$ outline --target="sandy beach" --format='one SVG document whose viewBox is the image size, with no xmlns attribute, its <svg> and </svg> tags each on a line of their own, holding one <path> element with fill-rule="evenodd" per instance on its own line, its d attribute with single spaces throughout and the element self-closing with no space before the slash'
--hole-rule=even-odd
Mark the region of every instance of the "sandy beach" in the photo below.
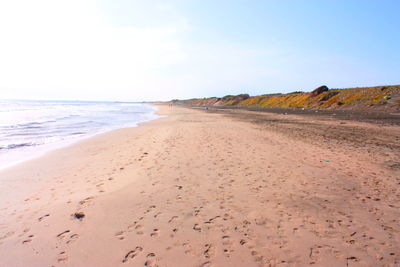
<svg viewBox="0 0 400 267">
<path fill-rule="evenodd" d="M 310 266 L 400 266 L 400 126 L 395 125 L 291 114 L 279 114 L 241 110 L 204 110 L 159 105 L 159 113 L 167 116 L 154 121 L 143 123 L 138 127 L 117 130 L 93 137 L 0 172 L 0 266 Z"/>
</svg>

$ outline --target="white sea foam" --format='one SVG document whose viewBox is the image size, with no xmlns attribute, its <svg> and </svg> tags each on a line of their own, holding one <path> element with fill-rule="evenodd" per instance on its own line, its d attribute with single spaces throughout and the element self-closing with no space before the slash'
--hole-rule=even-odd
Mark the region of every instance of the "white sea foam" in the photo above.
<svg viewBox="0 0 400 267">
<path fill-rule="evenodd" d="M 32 157 L 56 147 L 67 144 L 85 137 L 119 128 L 130 127 L 134 127 L 139 123 L 157 118 L 154 107 L 146 104 L 136 103 L 106 102 L 57 101 L 30 101 L 0 100 L 0 169 Z"/>
</svg>

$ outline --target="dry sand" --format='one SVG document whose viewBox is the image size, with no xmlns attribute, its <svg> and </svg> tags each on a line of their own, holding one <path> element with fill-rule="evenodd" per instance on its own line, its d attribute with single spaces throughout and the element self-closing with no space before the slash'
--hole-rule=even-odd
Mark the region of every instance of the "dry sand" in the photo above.
<svg viewBox="0 0 400 267">
<path fill-rule="evenodd" d="M 42 157 L 0 172 L 0 266 L 264 266 L 400 266 L 400 195 L 399 191 L 400 175 L 400 127 L 339 120 L 326 120 L 301 116 L 272 114 L 244 111 L 220 112 L 163 106 L 160 112 L 169 116 L 156 121 L 144 123 L 139 127 L 113 131 L 49 153 Z"/>
</svg>

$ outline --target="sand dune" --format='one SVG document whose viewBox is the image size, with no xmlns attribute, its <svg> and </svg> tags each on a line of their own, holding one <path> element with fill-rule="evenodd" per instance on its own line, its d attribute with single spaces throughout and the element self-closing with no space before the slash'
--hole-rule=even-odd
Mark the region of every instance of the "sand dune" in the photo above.
<svg viewBox="0 0 400 267">
<path fill-rule="evenodd" d="M 169 116 L 134 128 L 123 129 L 100 135 L 0 172 L 0 266 L 305 266 L 400 266 L 399 182 L 400 173 L 399 142 L 400 130 L 398 126 L 386 126 L 349 121 L 323 120 L 292 115 L 282 115 L 240 111 L 230 114 L 175 107 L 162 106 L 160 112 Z M 369 132 L 374 133 L 357 142 L 350 138 Z"/>
</svg>

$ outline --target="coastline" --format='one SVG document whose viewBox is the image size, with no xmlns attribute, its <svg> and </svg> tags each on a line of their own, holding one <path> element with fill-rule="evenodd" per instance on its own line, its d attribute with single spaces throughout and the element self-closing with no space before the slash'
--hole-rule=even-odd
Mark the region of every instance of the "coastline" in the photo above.
<svg viewBox="0 0 400 267">
<path fill-rule="evenodd" d="M 115 128 L 106 128 L 99 131 L 88 133 L 78 137 L 69 136 L 69 138 L 52 143 L 41 145 L 34 147 L 27 147 L 20 151 L 11 151 L 4 155 L 5 156 L 10 157 L 6 163 L 2 162 L 1 161 L 0 170 L 4 170 L 11 167 L 27 161 L 35 159 L 44 155 L 54 150 L 60 149 L 69 146 L 86 139 L 94 137 L 97 135 L 102 134 L 116 130 L 124 128 L 128 128 L 137 127 L 141 123 L 154 120 L 158 118 L 157 111 L 157 107 L 153 105 L 145 104 L 148 106 L 154 108 L 150 118 L 144 119 L 133 124 L 129 125 L 121 125 Z"/>
<path fill-rule="evenodd" d="M 362 264 L 380 266 L 400 263 L 400 241 L 397 235 L 399 211 L 396 178 L 399 173 L 397 148 L 368 143 L 359 146 L 352 140 L 335 140 L 329 136 L 322 138 L 319 132 L 310 132 L 308 137 L 292 134 L 320 123 L 324 129 L 351 129 L 356 135 L 365 131 L 380 132 L 384 144 L 395 142 L 394 137 L 382 134 L 390 131 L 395 137 L 400 129 L 394 126 L 379 126 L 356 122 L 348 122 L 343 126 L 340 121 L 319 122 L 294 115 L 256 114 L 245 111 L 236 116 L 179 107 L 160 106 L 159 112 L 167 117 L 141 123 L 139 127 L 120 129 L 98 135 L 48 153 L 40 157 L 0 171 L 2 185 L 0 195 L 0 255 L 3 266 L 112 266 L 125 265 L 144 266 L 234 266 L 303 265 L 314 264 L 318 266 Z M 281 125 L 290 125 L 295 125 L 289 130 Z M 260 115 L 265 120 L 260 124 Z"/>
<path fill-rule="evenodd" d="M 35 172 L 40 172 L 44 169 L 49 172 L 57 172 L 59 168 L 67 169 L 76 164 L 76 162 L 69 159 L 70 155 L 79 155 L 80 152 L 92 146 L 96 146 L 106 140 L 111 140 L 119 137 L 122 132 L 133 133 L 135 129 L 144 124 L 163 118 L 163 115 L 159 114 L 157 107 L 153 105 L 156 108 L 154 112 L 157 118 L 136 123 L 136 126 L 117 128 L 98 133 L 94 133 L 74 140 L 69 140 L 55 144 L 50 144 L 48 148 L 40 151 L 29 157 L 18 162 L 13 163 L 8 166 L 0 167 L 0 182 L 6 182 L 6 180 L 18 180 L 19 177 L 23 177 L 30 176 L 29 173 L 32 169 Z M 39 185 L 40 180 L 35 180 L 33 178 L 29 187 L 33 187 Z M 7 199 L 7 197 L 0 197 L 0 207 L 4 206 L 2 200 Z M 16 192 L 12 192 L 12 197 L 10 193 L 10 198 L 14 198 Z M 61 167 L 60 163 L 67 165 Z M 42 182 L 45 184 L 46 180 Z M 43 165 L 49 165 L 44 167 Z M 49 176 L 46 173 L 45 176 Z M 5 179 L 4 177 L 10 177 Z M 24 183 L 23 187 L 26 187 Z M 3 196 L 7 194 L 2 194 Z"/>
</svg>

